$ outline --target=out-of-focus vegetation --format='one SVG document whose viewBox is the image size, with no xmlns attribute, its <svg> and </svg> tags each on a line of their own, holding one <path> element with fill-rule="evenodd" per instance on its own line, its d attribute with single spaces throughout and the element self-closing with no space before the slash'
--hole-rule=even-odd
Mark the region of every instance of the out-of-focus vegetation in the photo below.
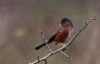
<svg viewBox="0 0 100 64">
<path fill-rule="evenodd" d="M 31 62 L 37 59 L 37 55 L 38 56 L 42 57 L 48 53 L 48 49 L 45 47 L 38 51 L 33 51 L 33 48 L 43 42 L 43 41 L 40 34 L 38 30 L 39 28 L 43 31 L 46 36 L 46 37 L 48 40 L 51 36 L 53 34 L 57 31 L 58 27 L 57 21 L 60 21 L 63 17 L 67 17 L 71 19 L 74 25 L 74 30 L 73 34 L 75 34 L 83 24 L 94 16 L 97 18 L 96 22 L 91 23 L 86 30 L 82 32 L 80 36 L 79 35 L 75 41 L 74 41 L 72 45 L 71 45 L 67 48 L 66 52 L 70 57 L 71 55 L 72 60 L 68 61 L 67 60 L 63 55 L 59 53 L 49 58 L 48 59 L 48 64 L 100 64 L 100 50 L 99 52 L 100 46 L 100 39 L 99 41 L 100 35 L 99 36 L 100 31 L 99 27 L 100 21 L 100 0 L 0 0 L 0 64 L 28 64 L 29 61 L 32 61 Z M 57 46 L 52 43 L 50 45 L 53 50 L 55 50 Z M 44 62 L 42 62 L 39 64 L 44 64 Z"/>
</svg>

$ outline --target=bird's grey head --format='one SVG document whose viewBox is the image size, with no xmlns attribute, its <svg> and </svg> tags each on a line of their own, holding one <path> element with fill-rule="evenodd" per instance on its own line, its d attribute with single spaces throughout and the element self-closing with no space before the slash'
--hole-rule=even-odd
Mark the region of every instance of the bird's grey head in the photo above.
<svg viewBox="0 0 100 64">
<path fill-rule="evenodd" d="M 69 26 L 73 27 L 73 25 L 70 19 L 66 18 L 63 18 L 61 21 L 61 25 L 64 26 Z"/>
</svg>

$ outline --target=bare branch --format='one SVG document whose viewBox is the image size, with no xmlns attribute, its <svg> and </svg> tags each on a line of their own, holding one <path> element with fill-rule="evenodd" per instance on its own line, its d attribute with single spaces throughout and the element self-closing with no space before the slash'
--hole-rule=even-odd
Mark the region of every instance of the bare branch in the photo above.
<svg viewBox="0 0 100 64">
<path fill-rule="evenodd" d="M 61 52 L 63 55 L 68 56 L 66 54 L 62 52 L 63 49 L 71 44 L 80 33 L 93 21 L 97 19 L 95 17 L 93 18 L 85 23 L 85 24 L 73 37 L 67 42 L 69 43 L 67 43 L 63 46 L 55 51 L 52 51 L 45 56 L 41 58 L 40 59 L 35 61 L 31 63 L 28 64 L 35 64 L 46 59 L 51 56 L 59 52 Z M 47 41 L 46 42 L 43 36 L 43 39 L 46 43 Z M 43 35 L 41 31 L 42 37 Z M 47 47 L 50 49 L 49 46 Z M 49 51 L 50 51 L 51 50 L 49 50 Z M 51 54 L 51 52 L 52 52 L 52 53 Z"/>
<path fill-rule="evenodd" d="M 37 57 L 38 61 L 40 60 L 38 55 L 38 59 Z"/>
<path fill-rule="evenodd" d="M 60 51 L 65 57 L 70 58 L 67 54 L 62 51 Z"/>
<path fill-rule="evenodd" d="M 47 42 L 47 41 L 44 36 L 42 31 L 39 29 L 39 30 L 44 41 L 45 42 L 50 53 L 52 53 L 52 51 L 50 47 Z"/>
<path fill-rule="evenodd" d="M 80 32 L 77 32 L 75 36 L 68 42 L 69 44 L 67 45 L 70 45 L 75 39 L 78 35 L 80 35 L 81 32 L 85 29 L 86 29 L 86 28 L 91 22 L 96 20 L 96 18 L 94 16 L 92 19 L 84 23 L 86 24 L 78 31 Z"/>
</svg>

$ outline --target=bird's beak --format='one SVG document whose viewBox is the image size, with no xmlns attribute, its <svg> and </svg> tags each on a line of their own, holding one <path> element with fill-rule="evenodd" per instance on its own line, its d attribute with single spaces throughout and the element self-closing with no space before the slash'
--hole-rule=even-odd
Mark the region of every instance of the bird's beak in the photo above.
<svg viewBox="0 0 100 64">
<path fill-rule="evenodd" d="M 61 23 L 59 20 L 57 23 Z"/>
</svg>

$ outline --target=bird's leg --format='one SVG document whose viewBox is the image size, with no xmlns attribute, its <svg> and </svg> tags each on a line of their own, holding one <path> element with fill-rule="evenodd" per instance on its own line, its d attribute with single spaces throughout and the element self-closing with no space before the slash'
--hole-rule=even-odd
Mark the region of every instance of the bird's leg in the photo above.
<svg viewBox="0 0 100 64">
<path fill-rule="evenodd" d="M 58 43 L 55 43 L 56 46 Z"/>
</svg>

